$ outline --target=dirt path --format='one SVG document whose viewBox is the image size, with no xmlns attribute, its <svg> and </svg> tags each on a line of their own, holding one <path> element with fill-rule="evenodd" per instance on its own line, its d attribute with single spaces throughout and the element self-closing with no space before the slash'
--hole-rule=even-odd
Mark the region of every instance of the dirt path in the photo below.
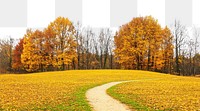
<svg viewBox="0 0 200 111">
<path fill-rule="evenodd" d="M 99 86 L 93 88 L 88 90 L 86 93 L 86 96 L 89 102 L 89 103 L 93 109 L 95 111 L 130 111 L 130 109 L 126 106 L 118 101 L 109 96 L 106 92 L 106 90 L 115 85 L 122 83 L 128 82 L 130 81 L 123 81 L 121 82 L 113 82 L 109 83 Z"/>
</svg>

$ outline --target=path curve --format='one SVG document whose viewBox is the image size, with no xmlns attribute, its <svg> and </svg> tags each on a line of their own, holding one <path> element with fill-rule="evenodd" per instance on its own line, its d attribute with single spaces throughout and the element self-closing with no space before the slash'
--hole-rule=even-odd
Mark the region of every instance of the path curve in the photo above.
<svg viewBox="0 0 200 111">
<path fill-rule="evenodd" d="M 123 104 L 109 96 L 106 92 L 106 90 L 113 86 L 121 83 L 129 82 L 131 81 L 122 81 L 118 82 L 113 82 L 109 83 L 99 86 L 93 88 L 88 90 L 86 93 L 87 101 L 88 99 L 89 103 L 93 109 L 95 111 L 131 111 L 127 106 Z"/>
</svg>

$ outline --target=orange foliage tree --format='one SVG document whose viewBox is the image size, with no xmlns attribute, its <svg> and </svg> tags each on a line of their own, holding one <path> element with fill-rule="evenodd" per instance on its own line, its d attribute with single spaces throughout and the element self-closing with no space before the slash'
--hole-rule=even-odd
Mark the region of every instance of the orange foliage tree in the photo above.
<svg viewBox="0 0 200 111">
<path fill-rule="evenodd" d="M 71 21 L 70 21 L 66 18 L 62 17 L 58 17 L 54 22 L 50 23 L 50 25 L 42 31 L 38 30 L 34 31 L 30 30 L 27 30 L 27 33 L 24 35 L 23 52 L 21 56 L 21 61 L 25 69 L 29 72 L 41 71 L 54 70 L 54 69 L 59 70 L 64 70 L 66 66 L 67 65 L 73 62 L 71 61 L 75 59 L 76 59 L 76 45 L 75 38 L 74 33 L 75 35 L 75 30 L 73 25 Z"/>
<path fill-rule="evenodd" d="M 48 39 L 50 37 L 51 40 L 53 40 L 54 47 L 53 48 L 54 53 L 53 54 L 53 65 L 54 67 L 58 67 L 64 70 L 65 70 L 66 65 L 70 64 L 75 57 L 76 59 L 76 47 L 75 36 L 75 32 L 76 32 L 74 27 L 71 21 L 70 21 L 66 18 L 62 17 L 58 17 L 54 22 L 50 23 L 47 30 L 48 32 L 52 32 L 52 36 L 47 36 Z"/>
<path fill-rule="evenodd" d="M 127 69 L 137 69 L 141 70 L 142 69 L 158 71 L 156 70 L 162 70 L 166 66 L 170 67 L 170 63 L 173 56 L 173 52 L 172 37 L 169 29 L 166 26 L 164 30 L 161 27 L 158 23 L 153 17 L 149 16 L 145 17 L 138 17 L 133 19 L 133 20 L 126 24 L 122 26 L 115 36 L 115 43 L 116 49 L 114 50 L 115 54 L 116 61 L 120 64 L 122 68 Z"/>
<path fill-rule="evenodd" d="M 21 62 L 21 56 L 23 49 L 23 43 L 24 39 L 20 39 L 19 43 L 16 45 L 14 51 L 13 49 L 12 63 L 12 67 L 13 69 L 18 71 L 22 69 L 23 68 L 23 64 Z"/>
</svg>

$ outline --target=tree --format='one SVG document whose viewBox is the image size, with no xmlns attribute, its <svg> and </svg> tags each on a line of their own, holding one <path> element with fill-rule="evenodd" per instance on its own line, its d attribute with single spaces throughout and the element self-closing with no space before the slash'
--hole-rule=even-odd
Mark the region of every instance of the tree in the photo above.
<svg viewBox="0 0 200 111">
<path fill-rule="evenodd" d="M 179 63 L 180 59 L 179 57 L 181 53 L 181 45 L 182 47 L 184 40 L 184 38 L 186 35 L 185 31 L 186 32 L 185 26 L 181 25 L 182 24 L 178 21 L 175 21 L 174 28 L 174 34 L 175 48 L 175 65 L 176 63 L 175 68 L 177 70 L 175 70 L 179 75 L 181 73 L 180 68 L 180 61 Z"/>
<path fill-rule="evenodd" d="M 109 47 L 111 40 L 111 32 L 108 28 L 105 33 L 105 36 L 104 41 L 105 39 L 104 44 L 104 66 L 103 66 L 105 70 L 106 66 L 107 60 L 109 56 Z"/>
<path fill-rule="evenodd" d="M 10 71 L 11 67 L 10 69 L 11 55 L 12 50 L 11 46 L 12 48 L 10 41 L 11 40 L 0 40 L 0 62 L 1 60 L 0 65 L 0 73 L 7 73 L 5 72 Z"/>
<path fill-rule="evenodd" d="M 89 65 L 90 59 L 89 61 L 90 57 L 91 43 L 90 41 L 93 39 L 91 39 L 93 34 L 91 29 L 89 27 L 86 31 L 85 39 L 84 44 L 85 42 L 85 54 L 86 58 L 86 62 L 85 66 L 86 64 L 86 69 L 89 69 Z"/>
<path fill-rule="evenodd" d="M 67 18 L 59 17 L 53 22 L 50 25 L 42 31 L 38 30 L 32 31 L 31 29 L 27 30 L 27 32 L 24 37 L 24 42 L 23 46 L 24 46 L 23 52 L 21 57 L 21 61 L 24 66 L 24 67 L 28 72 L 41 71 L 51 70 L 57 68 L 57 70 L 61 70 L 60 69 L 64 70 L 66 69 L 66 65 L 68 65 L 72 63 L 72 61 L 76 59 L 76 48 L 75 35 L 75 30 L 73 25 Z"/>
<path fill-rule="evenodd" d="M 23 49 L 23 45 L 24 41 L 23 43 L 24 39 L 20 39 L 19 43 L 16 45 L 13 51 L 12 62 L 12 67 L 14 70 L 15 71 L 21 71 L 23 68 L 23 64 L 21 62 L 21 56 Z"/>
<path fill-rule="evenodd" d="M 67 18 L 61 17 L 59 17 L 53 22 L 49 24 L 51 25 L 47 26 L 52 28 L 55 39 L 55 44 L 54 42 L 55 48 L 54 46 L 56 53 L 55 51 L 53 56 L 54 58 L 54 66 L 61 68 L 63 70 L 65 70 L 66 66 L 67 65 L 71 63 L 74 58 L 76 58 L 76 50 L 75 33 L 75 29 L 71 21 Z"/>
<path fill-rule="evenodd" d="M 44 32 L 44 44 L 43 42 L 44 50 L 44 55 L 43 55 L 45 67 L 46 70 L 49 71 L 55 70 L 54 67 L 55 69 L 53 62 L 56 50 L 55 51 L 55 46 L 56 38 L 55 38 L 53 29 L 49 26 L 50 27 L 45 28 L 43 34 Z"/>
<path fill-rule="evenodd" d="M 196 60 L 197 62 L 195 54 L 196 56 L 198 53 L 197 47 L 198 49 L 199 47 L 199 40 L 200 34 L 200 30 L 194 27 L 194 33 L 193 31 L 194 41 L 194 51 L 193 64 L 193 73 L 194 75 L 197 74 L 197 70 L 196 72 L 197 68 L 198 64 L 197 66 L 196 62 L 197 64 Z"/>
<path fill-rule="evenodd" d="M 26 71 L 30 72 L 34 72 L 39 70 L 43 70 L 42 67 L 43 69 L 42 63 L 43 65 L 43 54 L 42 37 L 43 37 L 42 32 L 38 30 L 34 31 L 33 31 L 30 29 L 29 28 L 24 36 L 23 52 L 21 56 L 21 61 Z"/>
<path fill-rule="evenodd" d="M 173 60 L 173 49 L 174 47 L 172 43 L 173 39 L 173 35 L 171 33 L 170 29 L 166 27 L 163 29 L 162 36 L 163 34 L 163 42 L 161 47 L 163 51 L 163 55 L 160 56 L 162 56 L 164 61 L 163 62 L 164 65 L 162 71 L 165 73 L 172 73 L 172 68 L 173 64 L 172 66 Z"/>
<path fill-rule="evenodd" d="M 82 37 L 82 30 L 80 22 L 77 23 L 75 29 L 76 27 L 76 34 L 75 35 L 76 41 L 77 47 L 76 45 L 77 59 L 77 63 L 78 61 L 77 66 L 79 70 L 81 68 L 80 64 L 81 54 L 82 40 L 81 41 Z"/>
<path fill-rule="evenodd" d="M 198 74 L 200 74 L 200 54 L 198 53 L 196 54 L 195 54 L 193 58 L 195 58 L 195 75 Z"/>
<path fill-rule="evenodd" d="M 115 38 L 114 38 L 116 49 L 114 50 L 115 54 L 115 57 L 117 61 L 122 67 L 122 68 L 129 69 L 143 69 L 155 71 L 161 71 L 165 65 L 167 65 L 167 61 L 169 61 L 169 60 L 165 58 L 170 58 L 173 52 L 172 40 L 171 37 L 172 37 L 170 31 L 167 27 L 163 30 L 161 27 L 158 23 L 153 17 L 149 16 L 145 17 L 141 17 L 133 18 L 133 20 L 128 23 L 124 25 L 120 28 L 119 32 L 117 32 Z M 166 55 L 166 53 L 170 53 L 170 57 Z M 167 57 L 163 57 L 164 54 Z M 166 64 L 164 64 L 165 61 Z"/>
<path fill-rule="evenodd" d="M 110 65 L 110 69 L 113 69 L 114 65 L 113 67 L 114 63 L 113 54 L 114 56 L 113 52 L 114 48 L 114 43 L 113 36 L 110 41 L 110 43 L 108 47 L 110 57 L 109 61 L 110 61 L 109 67 Z"/>
</svg>

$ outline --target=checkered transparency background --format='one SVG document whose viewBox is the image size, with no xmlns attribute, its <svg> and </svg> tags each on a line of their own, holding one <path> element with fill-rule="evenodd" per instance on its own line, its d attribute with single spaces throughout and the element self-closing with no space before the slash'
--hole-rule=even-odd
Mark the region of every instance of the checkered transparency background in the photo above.
<svg viewBox="0 0 200 111">
<path fill-rule="evenodd" d="M 169 25 L 173 23 L 175 19 L 188 26 L 196 25 L 200 25 L 200 12 L 199 14 L 200 6 L 200 0 L 0 0 L 0 35 L 3 30 L 11 29 L 15 30 L 22 28 L 26 29 L 27 28 L 43 28 L 47 26 L 49 22 L 54 20 L 56 17 L 61 16 L 67 17 L 76 24 L 77 21 L 82 22 L 83 26 L 99 27 L 118 27 L 130 21 L 133 17 L 151 15 L 157 19 L 162 26 Z"/>
</svg>

